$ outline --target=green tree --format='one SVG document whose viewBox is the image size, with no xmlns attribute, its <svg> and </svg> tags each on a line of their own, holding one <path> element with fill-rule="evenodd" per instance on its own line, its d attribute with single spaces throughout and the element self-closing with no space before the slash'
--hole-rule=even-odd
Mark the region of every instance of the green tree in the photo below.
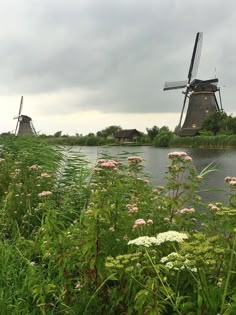
<svg viewBox="0 0 236 315">
<path fill-rule="evenodd" d="M 146 128 L 147 133 L 149 138 L 150 138 L 151 141 L 153 141 L 156 136 L 157 136 L 159 132 L 159 128 L 155 125 L 151 128 Z"/>
<path fill-rule="evenodd" d="M 207 130 L 205 131 L 210 131 L 215 135 L 221 131 L 226 131 L 227 129 L 227 120 L 228 118 L 226 113 L 224 112 L 212 112 L 214 113 L 210 113 L 203 122 L 202 125 L 202 129 Z"/>
<path fill-rule="evenodd" d="M 106 128 L 102 130 L 97 132 L 97 136 L 104 137 L 106 138 L 110 136 L 113 136 L 113 134 L 123 129 L 120 126 L 112 125 L 108 127 L 106 127 Z"/>
<path fill-rule="evenodd" d="M 62 131 L 57 131 L 54 135 L 54 137 L 61 137 L 62 133 Z"/>
<path fill-rule="evenodd" d="M 172 138 L 173 138 L 173 132 L 171 132 L 167 126 L 162 126 L 164 127 L 161 127 L 158 134 L 155 138 L 154 141 L 154 145 L 157 147 L 168 147 Z"/>
<path fill-rule="evenodd" d="M 227 123 L 226 121 L 227 127 L 227 129 L 230 133 L 235 134 L 236 134 L 236 117 L 234 117 L 231 115 L 230 114 L 227 118 Z"/>
</svg>

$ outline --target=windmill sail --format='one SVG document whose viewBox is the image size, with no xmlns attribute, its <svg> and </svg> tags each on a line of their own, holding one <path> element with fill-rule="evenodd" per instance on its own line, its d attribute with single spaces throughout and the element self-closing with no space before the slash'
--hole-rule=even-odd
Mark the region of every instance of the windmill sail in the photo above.
<svg viewBox="0 0 236 315">
<path fill-rule="evenodd" d="M 170 82 L 166 82 L 164 86 L 164 90 L 168 90 L 179 89 L 185 88 L 184 94 L 184 98 L 180 117 L 179 126 L 179 135 L 184 136 L 197 134 L 201 127 L 203 121 L 210 112 L 217 111 L 219 110 L 219 107 L 215 93 L 215 92 L 220 90 L 217 88 L 218 78 L 207 80 L 200 80 L 196 79 L 196 77 L 199 65 L 202 47 L 203 36 L 203 32 L 198 32 L 196 35 L 187 78 L 189 79 L 185 81 Z M 188 107 L 183 127 L 182 122 L 183 115 L 187 101 L 188 98 Z"/>
</svg>

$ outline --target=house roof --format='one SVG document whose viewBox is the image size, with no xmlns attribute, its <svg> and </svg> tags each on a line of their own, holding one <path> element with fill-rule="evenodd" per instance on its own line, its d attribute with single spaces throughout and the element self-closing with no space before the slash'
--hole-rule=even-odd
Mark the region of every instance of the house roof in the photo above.
<svg viewBox="0 0 236 315">
<path fill-rule="evenodd" d="M 141 132 L 137 131 L 139 130 L 133 129 L 123 129 L 125 130 L 121 130 L 115 133 L 114 136 L 116 138 L 127 138 L 131 137 L 135 135 L 141 135 Z"/>
</svg>

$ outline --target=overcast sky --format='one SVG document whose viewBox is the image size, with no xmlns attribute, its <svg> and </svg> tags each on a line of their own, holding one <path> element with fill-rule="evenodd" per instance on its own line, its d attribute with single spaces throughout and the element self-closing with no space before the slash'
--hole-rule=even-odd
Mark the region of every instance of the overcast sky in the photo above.
<svg viewBox="0 0 236 315">
<path fill-rule="evenodd" d="M 111 125 L 119 125 L 124 128 L 135 128 L 143 132 L 147 127 L 168 125 L 172 130 L 178 123 L 183 100 L 182 90 L 163 91 L 164 81 L 186 80 L 196 33 L 203 32 L 203 42 L 201 58 L 197 78 L 204 79 L 219 78 L 224 109 L 228 114 L 236 113 L 234 90 L 236 86 L 236 0 L 223 1 L 219 0 L 110 0 L 10 0 L 1 1 L 0 20 L 0 102 L 1 106 L 0 125 L 0 133 L 14 130 L 16 122 L 13 118 L 18 112 L 21 95 L 25 96 L 22 114 L 32 117 L 36 131 L 43 133 L 52 134 L 60 130 L 65 134 L 70 134 L 95 132 Z"/>
</svg>

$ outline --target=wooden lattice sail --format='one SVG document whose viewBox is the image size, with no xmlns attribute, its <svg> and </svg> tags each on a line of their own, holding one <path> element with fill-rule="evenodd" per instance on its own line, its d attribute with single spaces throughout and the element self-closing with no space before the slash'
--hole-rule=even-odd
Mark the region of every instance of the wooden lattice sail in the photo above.
<svg viewBox="0 0 236 315">
<path fill-rule="evenodd" d="M 200 59 L 203 35 L 200 31 L 196 36 L 188 74 L 188 79 L 184 81 L 172 82 L 165 82 L 164 90 L 182 89 L 185 88 L 184 95 L 184 99 L 178 129 L 178 134 L 181 136 L 189 136 L 196 135 L 201 129 L 202 123 L 209 113 L 217 111 L 222 110 L 222 105 L 220 101 L 220 109 L 218 103 L 216 96 L 216 92 L 220 92 L 219 88 L 217 87 L 218 79 L 216 78 L 208 80 L 203 80 L 193 79 L 196 77 Z M 182 119 L 187 99 L 189 99 L 188 106 L 184 123 L 182 124 Z"/>
<path fill-rule="evenodd" d="M 22 95 L 21 99 L 18 116 L 14 118 L 17 119 L 17 122 L 15 130 L 15 135 L 34 135 L 36 134 L 35 129 L 33 125 L 31 117 L 24 115 L 21 114 L 23 106 L 23 97 Z"/>
</svg>

